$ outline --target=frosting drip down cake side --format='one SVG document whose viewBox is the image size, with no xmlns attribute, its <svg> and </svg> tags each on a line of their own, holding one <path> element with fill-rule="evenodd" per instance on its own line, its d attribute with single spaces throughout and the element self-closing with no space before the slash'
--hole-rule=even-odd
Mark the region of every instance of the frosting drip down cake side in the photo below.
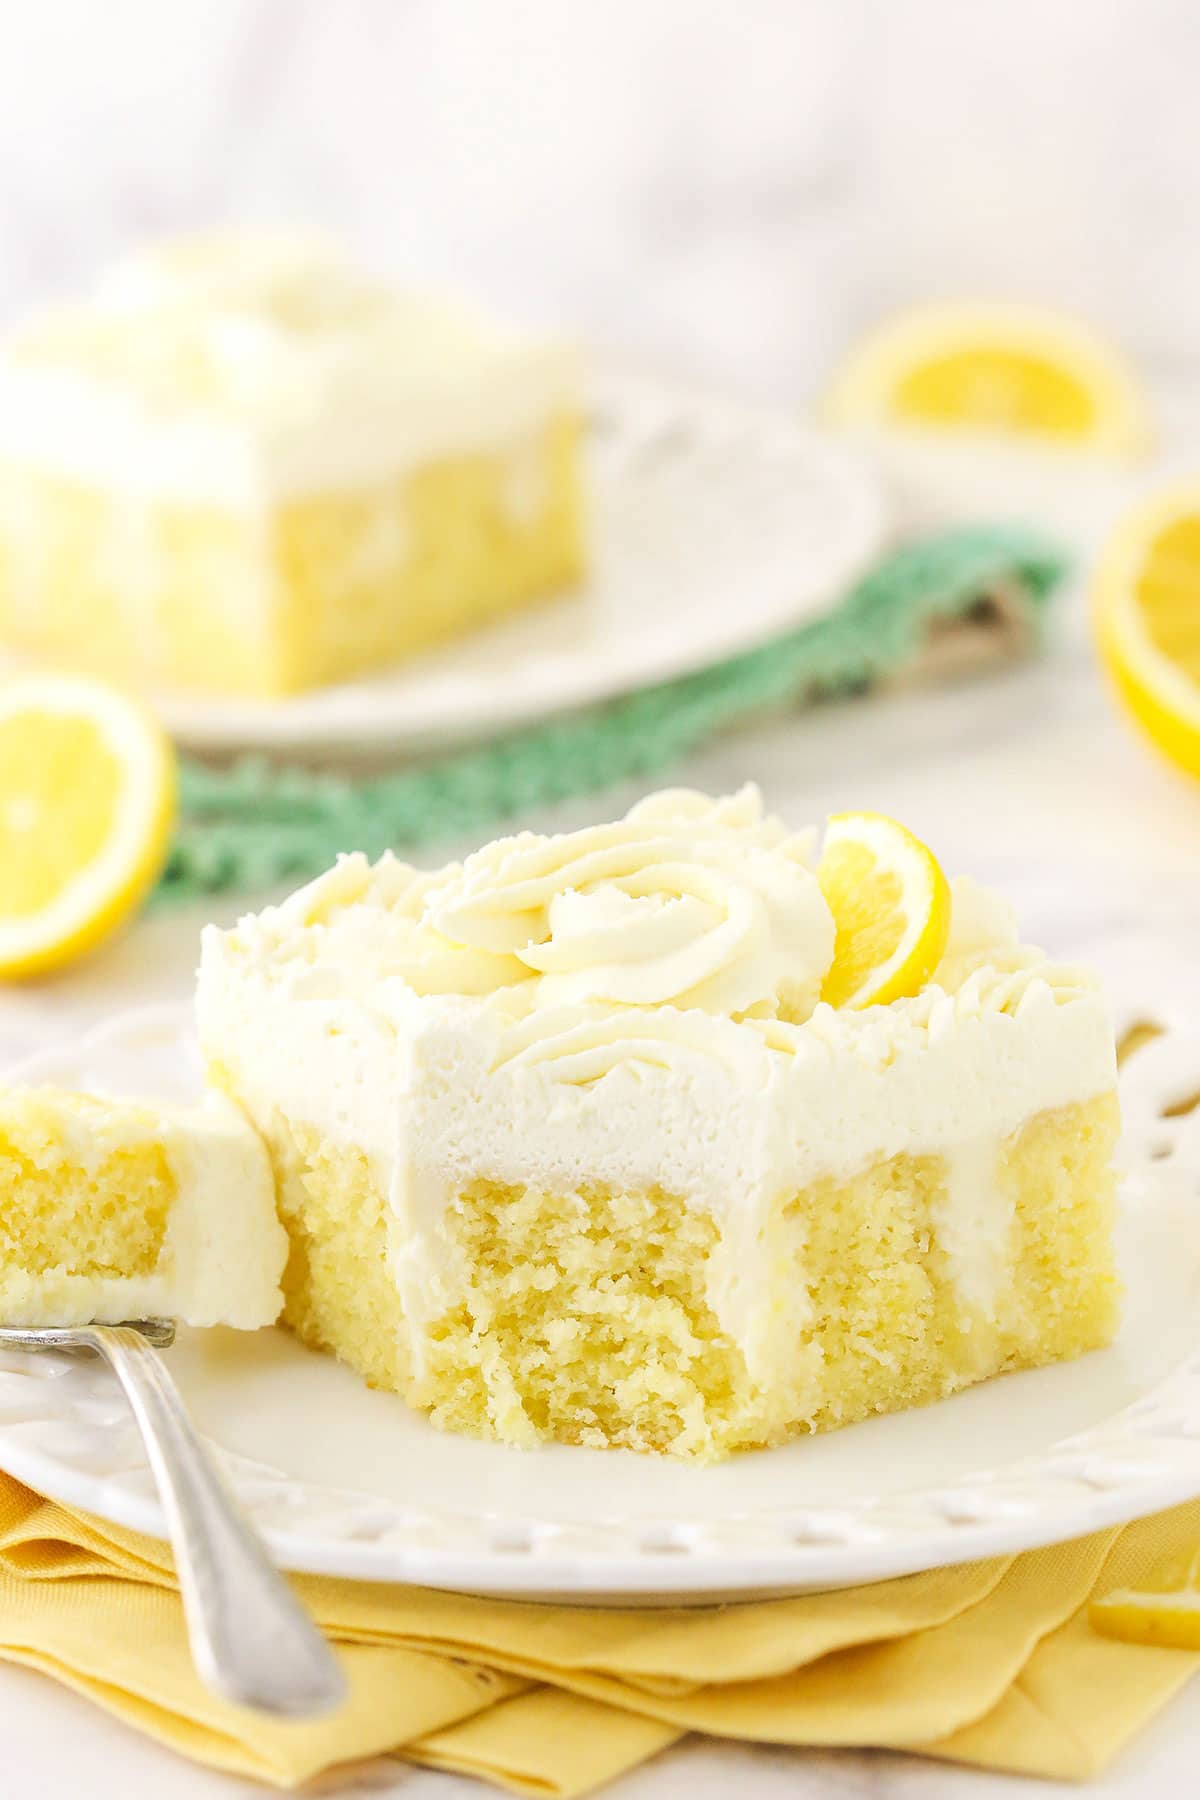
<svg viewBox="0 0 1200 1800">
<path fill-rule="evenodd" d="M 708 1458 L 930 1401 L 995 1373 L 1073 1356 L 1111 1341 L 1119 1310 L 1112 1248 L 1115 1057 L 1105 1006 L 1090 979 L 1019 945 L 1005 905 L 966 880 L 953 883 L 937 965 L 915 991 L 879 1005 L 833 1007 L 820 997 L 843 946 L 815 868 L 813 834 L 790 834 L 749 791 L 722 801 L 682 792 L 654 796 L 617 823 L 550 839 L 522 833 L 435 873 L 351 856 L 283 905 L 204 938 L 198 1020 L 211 1074 L 246 1110 L 270 1146 L 290 1246 L 283 1316 L 297 1333 L 428 1412 L 437 1425 L 528 1446 L 544 1438 Z"/>
</svg>

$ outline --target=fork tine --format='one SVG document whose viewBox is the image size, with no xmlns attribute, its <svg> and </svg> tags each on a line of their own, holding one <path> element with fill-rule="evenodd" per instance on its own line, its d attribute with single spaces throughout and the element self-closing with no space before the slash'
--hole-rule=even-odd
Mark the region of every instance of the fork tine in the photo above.
<svg viewBox="0 0 1200 1800">
<path fill-rule="evenodd" d="M 82 1326 L 0 1327 L 0 1348 L 7 1346 L 34 1351 L 83 1351 L 94 1355 L 94 1347 L 80 1335 L 88 1328 Z M 174 1321 L 165 1319 L 143 1319 L 121 1322 L 125 1328 L 135 1331 L 155 1348 L 167 1348 L 175 1341 L 176 1329 Z"/>
</svg>

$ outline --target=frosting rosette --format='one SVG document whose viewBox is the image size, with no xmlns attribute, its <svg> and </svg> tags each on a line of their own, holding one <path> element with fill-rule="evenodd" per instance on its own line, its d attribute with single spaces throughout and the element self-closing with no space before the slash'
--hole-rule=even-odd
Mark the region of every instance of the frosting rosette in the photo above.
<svg viewBox="0 0 1200 1800">
<path fill-rule="evenodd" d="M 458 864 L 434 872 L 419 870 L 386 853 L 374 866 L 361 852 L 341 856 L 333 868 L 299 891 L 280 907 L 261 914 L 265 932 L 290 945 L 294 958 L 305 965 L 325 963 L 323 982 L 329 988 L 377 988 L 380 983 L 396 977 L 418 995 L 451 994 L 481 997 L 529 979 L 529 970 L 518 960 L 445 938 L 425 921 L 425 897 L 431 886 L 458 872 Z M 318 987 L 306 981 L 302 991 L 313 995 Z"/>
<path fill-rule="evenodd" d="M 790 834 L 780 822 L 764 814 L 758 790 L 748 788 L 723 801 L 681 789 L 655 795 L 617 822 L 548 838 L 527 833 L 486 846 L 425 896 L 424 925 L 449 942 L 516 962 L 538 981 L 538 1005 L 555 1006 L 597 1001 L 620 1006 L 692 1008 L 723 1016 L 808 1017 L 833 954 L 834 924 L 811 867 L 811 836 Z"/>
</svg>

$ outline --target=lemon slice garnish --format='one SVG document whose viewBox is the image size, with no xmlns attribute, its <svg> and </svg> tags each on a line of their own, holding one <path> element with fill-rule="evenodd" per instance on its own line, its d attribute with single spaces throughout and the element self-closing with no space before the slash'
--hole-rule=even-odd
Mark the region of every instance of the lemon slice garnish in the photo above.
<svg viewBox="0 0 1200 1800">
<path fill-rule="evenodd" d="M 821 998 L 834 1007 L 859 1007 L 887 1003 L 916 993 L 928 980 L 944 954 L 949 931 L 951 900 L 948 883 L 931 851 L 900 824 L 884 815 L 849 811 L 829 818 L 817 877 L 836 927 L 834 959 L 823 983 Z"/>
<path fill-rule="evenodd" d="M 1174 489 L 1139 507 L 1119 525 L 1099 560 L 1094 586 L 1094 619 L 1098 645 L 1121 699 L 1160 750 L 1179 767 L 1200 774 L 1200 481 L 1199 477 L 1188 486 Z"/>
<path fill-rule="evenodd" d="M 883 324 L 855 351 L 831 387 L 826 406 L 832 423 L 855 427 L 894 424 L 1041 439 L 1071 447 L 1125 453 L 1145 447 L 1148 436 L 1146 408 L 1139 385 L 1117 351 L 1075 319 L 1035 309 L 991 304 L 924 307 Z"/>
<path fill-rule="evenodd" d="M 0 978 L 32 975 L 59 967 L 97 945 L 131 914 L 161 869 L 166 854 L 175 804 L 175 760 L 171 744 L 152 716 L 136 702 L 105 683 L 68 675 L 28 674 L 0 681 Z"/>
<path fill-rule="evenodd" d="M 1113 1590 L 1089 1605 L 1089 1620 L 1093 1628 L 1105 1635 L 1131 1643 L 1200 1650 L 1200 1555 L 1171 1560 L 1153 1573 L 1154 1588 L 1126 1588 Z"/>
</svg>

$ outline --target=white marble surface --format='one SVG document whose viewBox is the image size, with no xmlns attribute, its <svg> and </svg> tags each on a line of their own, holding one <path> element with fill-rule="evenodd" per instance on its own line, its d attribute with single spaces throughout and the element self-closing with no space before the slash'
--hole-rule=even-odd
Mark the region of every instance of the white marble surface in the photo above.
<svg viewBox="0 0 1200 1800">
<path fill-rule="evenodd" d="M 400 274 L 467 285 L 500 305 L 569 322 L 592 337 L 777 397 L 803 397 L 865 320 L 897 302 L 950 292 L 1012 296 L 1075 307 L 1151 354 L 1198 356 L 1200 139 L 1194 128 L 1195 10 L 1187 0 L 1010 0 L 994 9 L 942 0 L 754 0 L 752 27 L 739 6 L 697 8 L 692 0 L 608 0 L 592 7 L 551 0 L 245 0 L 0 1 L 0 313 L 16 311 L 80 280 L 139 236 L 233 219 L 310 219 L 331 226 Z"/>
<path fill-rule="evenodd" d="M 751 777 L 761 780 L 772 803 L 798 821 L 841 806 L 865 805 L 898 814 L 931 841 L 949 866 L 996 879 L 1014 895 L 1032 934 L 1057 951 L 1112 964 L 1152 937 L 1156 964 L 1200 985 L 1195 896 L 1200 857 L 1200 789 L 1158 763 L 1113 715 L 1087 653 L 1081 594 L 1075 593 L 1064 608 L 1049 659 L 950 690 L 912 692 L 770 721 L 714 744 L 678 774 L 718 790 Z M 160 1800 L 227 1800 L 262 1790 L 190 1767 L 132 1735 L 40 1677 L 0 1668 L 0 1731 L 7 1777 L 0 1790 L 30 1800 L 86 1793 L 89 1800 L 123 1800 L 131 1792 L 153 1791 Z M 893 1756 L 760 1750 L 693 1742 L 678 1748 L 611 1790 L 617 1800 L 720 1800 L 735 1788 L 758 1797 L 851 1793 L 944 1800 L 997 1800 L 1062 1791 Z M 151 920 L 85 968 L 61 979 L 0 995 L 0 1058 L 18 1054 L 132 1003 L 188 993 L 199 917 L 178 915 Z M 1093 1791 L 1111 1800 L 1183 1790 L 1200 1758 L 1200 1688 L 1184 1694 Z M 334 1794 L 393 1793 L 408 1800 L 463 1800 L 482 1791 L 469 1782 L 386 1763 L 325 1788 Z M 572 809 L 571 818 L 609 809 L 599 802 Z"/>
<path fill-rule="evenodd" d="M 1192 1794 L 1200 1748 L 1200 1689 L 1192 1688 L 1176 1700 L 1106 1776 L 1082 1790 L 1060 1784 L 1000 1776 L 899 1755 L 843 1751 L 802 1752 L 689 1739 L 603 1791 L 604 1800 L 755 1800 L 1066 1800 L 1074 1792 L 1095 1800 L 1156 1800 Z M 272 1791 L 239 1778 L 216 1775 L 181 1761 L 26 1669 L 0 1669 L 0 1731 L 4 1739 L 5 1800 L 190 1800 L 263 1800 Z M 314 1800 L 485 1800 L 499 1791 L 471 1779 L 420 1769 L 389 1759 L 334 1776 L 300 1791 Z"/>
</svg>

